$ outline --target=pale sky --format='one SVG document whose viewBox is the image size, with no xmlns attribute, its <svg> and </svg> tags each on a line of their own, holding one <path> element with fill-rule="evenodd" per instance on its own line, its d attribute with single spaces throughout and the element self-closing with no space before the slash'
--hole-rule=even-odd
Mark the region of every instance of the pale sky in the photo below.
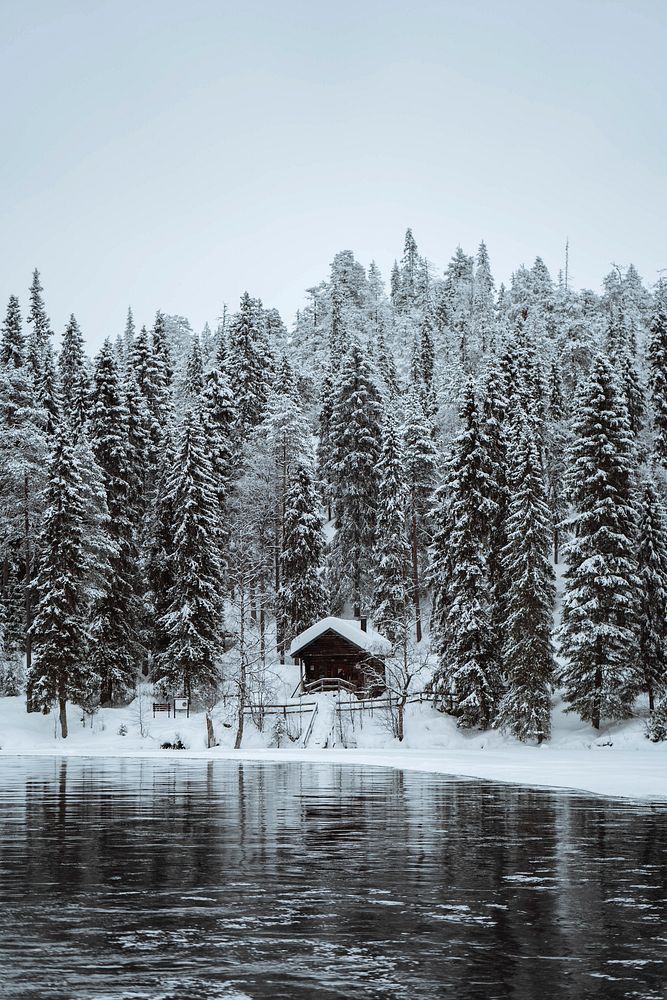
<svg viewBox="0 0 667 1000">
<path fill-rule="evenodd" d="M 306 288 L 325 277 L 335 251 L 350 248 L 364 265 L 376 258 L 387 281 L 393 257 L 400 256 L 405 228 L 411 225 L 421 251 L 442 269 L 459 243 L 470 253 L 485 239 L 497 282 L 540 253 L 556 275 L 569 235 L 571 274 L 576 285 L 598 288 L 610 265 L 634 263 L 650 283 L 667 264 L 666 70 L 667 2 L 663 0 L 558 0 L 401 0 L 235 0 L 0 0 L 1 184 L 0 309 L 15 292 L 25 307 L 33 267 L 40 268 L 51 324 L 60 333 L 70 312 L 74 311 L 92 348 L 121 331 L 129 303 L 137 321 L 150 323 L 156 309 L 188 316 L 196 330 L 219 315 L 224 301 L 235 309 L 243 289 L 280 309 L 289 324 Z"/>
</svg>

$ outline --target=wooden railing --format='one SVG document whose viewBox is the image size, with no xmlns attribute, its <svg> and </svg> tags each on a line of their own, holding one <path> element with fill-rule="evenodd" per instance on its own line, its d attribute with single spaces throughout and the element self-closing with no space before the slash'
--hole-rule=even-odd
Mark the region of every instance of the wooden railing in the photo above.
<svg viewBox="0 0 667 1000">
<path fill-rule="evenodd" d="M 348 691 L 353 693 L 357 691 L 357 686 L 353 683 L 342 678 L 331 678 L 323 677 L 310 682 L 304 682 L 302 688 L 304 692 L 310 694 L 318 692 L 343 691 Z"/>
</svg>

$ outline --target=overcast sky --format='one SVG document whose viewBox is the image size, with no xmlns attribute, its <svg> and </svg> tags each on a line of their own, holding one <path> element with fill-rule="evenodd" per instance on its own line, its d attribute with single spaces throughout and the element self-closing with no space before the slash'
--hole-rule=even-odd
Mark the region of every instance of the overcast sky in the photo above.
<svg viewBox="0 0 667 1000">
<path fill-rule="evenodd" d="M 579 285 L 597 288 L 612 263 L 634 263 L 649 283 L 667 263 L 666 1 L 662 0 L 584 0 L 543 3 L 538 0 L 336 0 L 234 0 L 0 0 L 1 184 L 0 298 L 16 292 L 24 304 L 32 270 L 39 267 L 52 324 L 59 333 L 73 310 L 92 346 L 121 331 L 129 303 L 138 322 L 150 322 L 157 308 L 188 316 L 196 330 L 219 315 L 224 301 L 234 309 L 244 288 L 281 310 L 288 323 L 303 300 L 303 289 L 325 277 L 335 251 L 350 248 L 364 264 L 376 258 L 387 280 L 392 260 L 401 253 L 404 230 L 412 225 L 421 252 L 443 269 L 458 243 L 471 253 L 486 239 L 497 281 L 540 253 L 555 276 L 569 235 L 572 279 Z"/>
</svg>

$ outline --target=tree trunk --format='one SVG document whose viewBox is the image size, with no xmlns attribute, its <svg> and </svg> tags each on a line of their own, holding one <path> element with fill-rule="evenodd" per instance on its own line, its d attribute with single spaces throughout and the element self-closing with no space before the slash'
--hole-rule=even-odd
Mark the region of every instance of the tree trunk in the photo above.
<svg viewBox="0 0 667 1000">
<path fill-rule="evenodd" d="M 59 697 L 59 714 L 61 733 L 63 739 L 66 739 L 68 735 L 68 729 L 66 707 L 67 703 L 65 697 Z"/>
<path fill-rule="evenodd" d="M 397 737 L 400 743 L 404 738 L 404 710 L 405 700 L 403 697 L 399 699 L 397 709 Z"/>
<path fill-rule="evenodd" d="M 215 737 L 212 719 L 210 714 L 207 710 L 206 715 L 207 741 L 207 747 L 210 749 L 216 745 Z"/>
<path fill-rule="evenodd" d="M 560 544 L 559 529 L 557 525 L 555 527 L 554 525 L 553 539 L 554 564 L 558 566 L 559 560 L 559 542 Z"/>
<path fill-rule="evenodd" d="M 600 730 L 601 708 L 602 669 L 599 664 L 596 669 L 594 684 L 594 691 L 592 717 L 591 719 L 593 728 Z"/>
</svg>

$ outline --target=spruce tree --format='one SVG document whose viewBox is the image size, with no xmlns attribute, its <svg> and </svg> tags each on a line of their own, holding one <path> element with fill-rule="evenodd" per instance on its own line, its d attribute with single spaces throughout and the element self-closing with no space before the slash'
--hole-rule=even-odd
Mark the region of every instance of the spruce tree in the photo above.
<svg viewBox="0 0 667 1000">
<path fill-rule="evenodd" d="M 28 698 L 33 708 L 38 708 L 47 713 L 55 702 L 58 706 L 62 738 L 68 736 L 66 708 L 67 701 L 79 701 L 85 697 L 92 681 L 87 654 L 87 607 L 85 587 L 86 565 L 84 542 L 84 510 L 82 482 L 71 446 L 66 442 L 64 433 L 61 429 L 55 436 L 53 452 L 49 464 L 45 511 L 40 543 L 40 566 L 35 587 L 37 598 L 31 633 L 36 655 L 28 675 Z"/>
<path fill-rule="evenodd" d="M 409 496 L 408 522 L 410 546 L 411 592 L 414 608 L 416 641 L 420 643 L 422 636 L 421 607 L 422 588 L 421 583 L 428 561 L 428 548 L 431 542 L 432 521 L 431 514 L 437 478 L 437 460 L 433 427 L 424 410 L 422 402 L 417 392 L 413 390 L 407 396 L 403 432 L 406 480 Z"/>
<path fill-rule="evenodd" d="M 0 342 L 0 366 L 4 368 L 12 368 L 17 369 L 23 366 L 26 355 L 26 345 L 22 330 L 22 325 L 19 301 L 17 297 L 13 295 L 9 299 L 5 320 L 3 324 Z"/>
<path fill-rule="evenodd" d="M 167 648 L 169 640 L 164 624 L 175 576 L 173 556 L 173 540 L 175 529 L 175 497 L 170 491 L 170 480 L 176 465 L 176 453 L 171 437 L 166 437 L 156 476 L 154 499 L 149 509 L 146 563 L 147 580 L 149 585 L 152 632 L 150 646 L 153 662 L 157 661 Z"/>
<path fill-rule="evenodd" d="M 204 385 L 204 375 L 203 362 L 200 343 L 198 338 L 194 337 L 192 343 L 192 348 L 187 362 L 183 385 L 184 395 L 191 400 L 198 400 L 202 392 Z"/>
<path fill-rule="evenodd" d="M 137 671 L 145 653 L 140 638 L 140 596 L 136 591 L 138 553 L 133 514 L 137 501 L 129 448 L 129 418 L 126 400 L 120 386 L 118 370 L 111 341 L 107 340 L 97 357 L 94 369 L 89 433 L 94 455 L 103 475 L 110 521 L 110 536 L 115 549 L 111 564 L 111 573 L 104 593 L 97 602 L 93 627 L 92 659 L 100 679 L 102 703 L 106 704 L 122 699 L 133 688 Z"/>
<path fill-rule="evenodd" d="M 268 366 L 266 347 L 261 336 L 259 304 L 245 292 L 241 299 L 239 312 L 232 322 L 229 335 L 228 372 L 229 381 L 236 404 L 240 428 L 245 433 L 260 422 L 264 415 L 267 398 Z"/>
<path fill-rule="evenodd" d="M 642 688 L 647 693 L 651 711 L 660 696 L 667 692 L 667 513 L 664 502 L 653 481 L 646 479 L 640 487 L 638 502 L 637 559 L 639 583 L 639 606 L 638 611 L 639 633 L 639 663 L 642 679 Z"/>
<path fill-rule="evenodd" d="M 594 362 L 573 423 L 574 437 L 569 456 L 568 489 L 573 508 L 573 537 L 566 549 L 567 565 L 560 643 L 565 662 L 560 679 L 569 708 L 598 729 L 603 718 L 616 719 L 628 716 L 637 684 L 638 586 L 636 555 L 636 513 L 633 503 L 633 441 L 623 388 L 609 360 L 599 356 Z"/>
<path fill-rule="evenodd" d="M 330 570 L 332 595 L 336 605 L 341 608 L 347 600 L 351 601 L 355 616 L 360 616 L 362 606 L 371 596 L 372 555 L 375 543 L 378 478 L 378 463 L 381 445 L 381 402 L 360 344 L 355 341 L 343 359 L 339 373 L 331 420 L 331 476 L 335 525 L 335 534 L 331 545 Z"/>
<path fill-rule="evenodd" d="M 376 563 L 373 605 L 374 609 L 374 621 L 379 630 L 393 643 L 406 634 L 409 616 L 410 590 L 410 557 L 408 515 L 409 498 L 406 482 L 406 475 L 401 452 L 401 442 L 397 427 L 391 415 L 386 415 L 382 437 L 382 450 L 378 468 L 379 476 L 377 506 Z"/>
<path fill-rule="evenodd" d="M 72 314 L 65 330 L 58 360 L 62 409 L 65 418 L 74 432 L 75 440 L 87 420 L 90 390 L 90 380 L 83 338 L 75 316 Z"/>
<path fill-rule="evenodd" d="M 47 413 L 40 405 L 27 361 L 17 367 L 17 362 L 23 357 L 22 338 L 17 339 L 12 335 L 13 349 L 7 353 L 7 365 L 0 365 L 0 551 L 2 559 L 2 589 L 7 599 L 6 610 L 8 617 L 6 627 L 14 643 L 20 640 L 25 649 L 26 669 L 31 667 L 31 642 L 30 627 L 32 619 L 33 592 L 32 581 L 38 531 L 43 511 L 43 493 L 48 452 L 47 433 Z"/>
<path fill-rule="evenodd" d="M 667 284 L 661 283 L 657 291 L 655 307 L 651 321 L 648 348 L 649 376 L 655 440 L 654 445 L 656 456 L 663 465 L 667 465 Z"/>
<path fill-rule="evenodd" d="M 306 461 L 300 460 L 291 467 L 289 484 L 284 499 L 284 513 L 280 557 L 280 583 L 276 600 L 277 633 L 282 637 L 282 649 L 287 650 L 293 638 L 325 615 L 328 609 L 327 593 L 321 577 L 321 569 L 325 544 L 319 497 L 316 489 L 313 471 Z"/>
<path fill-rule="evenodd" d="M 508 442 L 512 436 L 508 429 L 507 401 L 503 393 L 502 373 L 495 363 L 491 362 L 487 368 L 483 382 L 480 421 L 480 444 L 484 454 L 485 496 L 488 512 L 485 542 L 489 588 L 491 623 L 492 655 L 500 674 L 504 670 L 503 657 L 504 639 L 505 603 L 507 584 L 505 577 L 503 552 L 507 541 L 507 528 L 506 523 L 509 499 L 509 491 L 507 479 L 508 461 Z"/>
<path fill-rule="evenodd" d="M 124 357 L 126 361 L 129 359 L 133 348 L 136 332 L 132 308 L 128 307 L 126 322 L 123 337 L 124 353 Z"/>
<path fill-rule="evenodd" d="M 225 372 L 218 367 L 213 367 L 205 376 L 205 382 L 202 397 L 202 418 L 204 422 L 206 439 L 212 466 L 212 471 L 217 491 L 221 519 L 224 521 L 228 498 L 232 488 L 237 462 L 237 452 L 236 429 L 238 425 L 235 402 Z"/>
<path fill-rule="evenodd" d="M 555 590 L 553 572 L 549 558 L 550 540 L 550 519 L 538 449 L 529 427 L 525 426 L 513 455 L 510 478 L 511 492 L 506 524 L 507 542 L 502 552 L 503 572 L 506 589 L 504 604 L 504 661 L 508 689 L 500 704 L 497 725 L 522 740 L 541 742 L 550 735 L 550 689 L 554 668 L 551 634 Z"/>
<path fill-rule="evenodd" d="M 190 408 L 186 412 L 179 434 L 175 465 L 167 484 L 173 516 L 171 545 L 172 581 L 167 597 L 167 607 L 160 623 L 167 640 L 166 648 L 156 657 L 156 679 L 165 690 L 182 693 L 187 697 L 217 689 L 219 679 L 217 659 L 222 648 L 224 563 L 220 555 L 218 501 L 198 408 Z"/>
<path fill-rule="evenodd" d="M 29 369 L 37 387 L 41 381 L 44 356 L 51 341 L 52 333 L 42 294 L 43 290 L 40 279 L 39 271 L 35 268 L 29 294 L 30 308 L 27 321 L 31 328 L 28 340 L 27 360 Z"/>
<path fill-rule="evenodd" d="M 333 486 L 333 463 L 334 451 L 332 427 L 335 399 L 335 387 L 338 380 L 337 369 L 331 360 L 320 387 L 320 406 L 318 418 L 317 465 L 318 479 L 323 500 L 327 509 L 327 521 L 332 519 L 334 487 Z"/>
<path fill-rule="evenodd" d="M 431 683 L 437 706 L 445 708 L 452 693 L 457 701 L 458 726 L 487 728 L 493 721 L 500 692 L 500 682 L 494 662 L 488 579 L 484 548 L 489 518 L 494 512 L 494 505 L 488 500 L 489 486 L 479 413 L 471 380 L 466 386 L 461 414 L 462 429 L 454 442 L 446 474 L 446 489 L 439 492 L 437 518 L 443 515 L 447 528 L 446 538 L 441 537 L 442 525 L 436 522 L 436 549 L 434 555 L 439 572 L 433 579 L 437 612 L 435 644 L 438 664 Z M 440 549 L 444 542 L 446 553 Z"/>
</svg>

